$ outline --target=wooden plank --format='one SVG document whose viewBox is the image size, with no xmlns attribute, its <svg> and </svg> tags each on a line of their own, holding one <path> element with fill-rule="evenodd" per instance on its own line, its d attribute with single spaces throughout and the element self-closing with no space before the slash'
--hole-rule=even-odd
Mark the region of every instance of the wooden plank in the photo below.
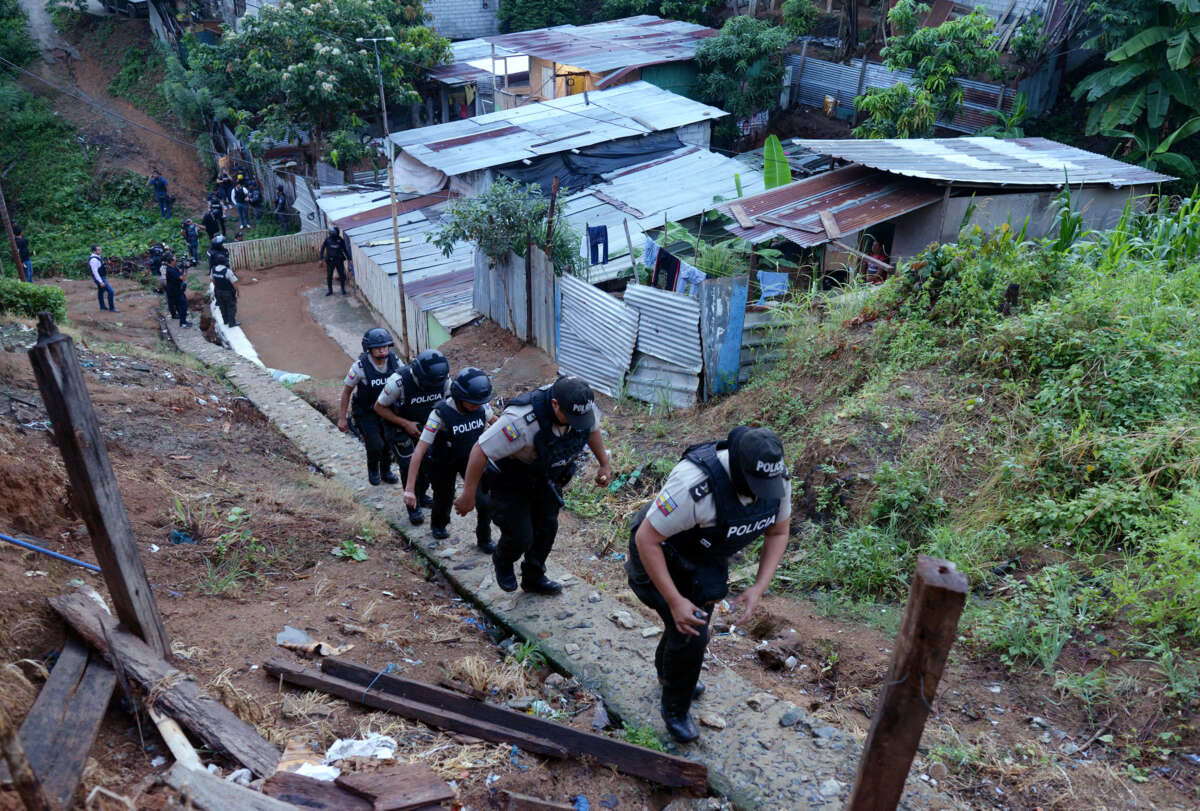
<svg viewBox="0 0 1200 811">
<path fill-rule="evenodd" d="M 465 715 L 442 710 L 439 706 L 389 695 L 377 687 L 366 689 L 364 684 L 349 681 L 293 664 L 281 659 L 271 659 L 263 667 L 269 675 L 277 676 L 294 685 L 313 690 L 319 690 L 355 702 L 417 720 L 435 727 L 461 732 L 489 741 L 514 744 L 529 752 L 563 759 L 569 753 L 565 747 L 552 740 L 521 733 Z"/>
<path fill-rule="evenodd" d="M 43 789 L 26 756 L 16 731 L 11 725 L 5 712 L 0 711 L 0 749 L 13 777 L 13 782 L 17 792 L 28 811 L 51 811 L 55 809 Z"/>
<path fill-rule="evenodd" d="M 118 626 L 114 618 L 103 609 L 102 599 L 93 591 L 85 587 L 72 593 L 50 599 L 49 603 L 88 643 L 110 661 L 119 660 L 125 672 L 145 690 L 155 708 L 180 722 L 210 748 L 227 755 L 259 776 L 271 775 L 279 761 L 280 753 L 251 727 L 218 701 L 205 693 L 181 671 L 168 664 L 140 639 Z"/>
<path fill-rule="evenodd" d="M 775 225 L 811 234 L 817 234 L 821 233 L 823 229 L 814 225 L 800 223 L 770 214 L 758 214 L 755 219 L 768 224 Z"/>
<path fill-rule="evenodd" d="M 385 770 L 340 775 L 335 781 L 339 787 L 373 803 L 374 811 L 409 811 L 453 800 L 455 796 L 453 789 L 426 764 L 404 763 Z"/>
<path fill-rule="evenodd" d="M 886 271 L 891 272 L 895 270 L 894 266 L 880 260 L 839 241 L 834 240 L 830 243 L 838 248 L 865 261 L 874 266 Z"/>
<path fill-rule="evenodd" d="M 331 811 L 373 811 L 374 804 L 330 782 L 289 772 L 276 772 L 263 783 L 262 788 L 263 794 L 293 806 L 315 809 L 327 809 Z"/>
<path fill-rule="evenodd" d="M 391 674 L 380 675 L 376 670 L 345 660 L 330 658 L 320 663 L 324 672 L 355 684 L 356 691 L 375 680 L 373 689 L 399 699 L 417 702 L 448 714 L 470 718 L 539 739 L 551 740 L 563 747 L 573 756 L 588 755 L 601 764 L 611 766 L 624 773 L 654 781 L 663 785 L 705 791 L 707 784 L 707 769 L 703 764 L 661 753 L 484 702 L 476 701 L 449 690 Z"/>
<path fill-rule="evenodd" d="M 818 212 L 819 217 L 826 232 L 831 239 L 839 239 L 843 234 L 839 227 L 832 211 L 828 209 L 823 209 Z"/>
<path fill-rule="evenodd" d="M 504 789 L 502 793 L 506 799 L 503 808 L 507 811 L 573 811 L 575 806 L 565 803 L 556 802 Z"/>
<path fill-rule="evenodd" d="M 747 214 L 742 205 L 738 204 L 732 204 L 729 209 L 738 223 L 740 227 L 747 229 L 755 227 L 755 223 Z"/>
<path fill-rule="evenodd" d="M 296 811 L 296 806 L 224 780 L 204 771 L 191 770 L 177 762 L 165 776 L 166 783 L 180 793 L 186 807 L 200 809 L 204 811 L 228 811 L 233 808 L 242 811 Z"/>
<path fill-rule="evenodd" d="M 77 513 L 83 517 L 118 616 L 123 624 L 141 638 L 162 658 L 170 657 L 169 641 L 148 581 L 94 409 L 84 381 L 71 337 L 59 332 L 51 316 L 44 312 L 39 314 L 38 341 L 28 352 L 71 484 L 72 500 Z"/>
<path fill-rule="evenodd" d="M 148 713 L 151 719 L 155 724 L 161 736 L 178 763 L 183 767 L 194 770 L 203 770 L 204 768 L 195 749 L 175 720 L 164 715 L 150 706 Z"/>
<path fill-rule="evenodd" d="M 867 738 L 855 785 L 847 805 L 847 811 L 890 811 L 897 807 L 951 648 L 956 638 L 958 621 L 966 599 L 967 579 L 951 562 L 919 554 L 915 574 L 877 711 Z"/>
</svg>

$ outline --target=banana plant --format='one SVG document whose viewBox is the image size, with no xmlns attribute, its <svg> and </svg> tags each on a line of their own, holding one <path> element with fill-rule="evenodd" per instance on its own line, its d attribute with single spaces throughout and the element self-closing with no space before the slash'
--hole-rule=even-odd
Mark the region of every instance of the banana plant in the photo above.
<svg viewBox="0 0 1200 811">
<path fill-rule="evenodd" d="M 1102 130 L 1102 134 L 1107 137 L 1127 139 L 1129 151 L 1125 158 L 1129 161 L 1155 171 L 1162 170 L 1174 173 L 1184 179 L 1193 180 L 1197 174 L 1196 166 L 1190 158 L 1181 153 L 1170 151 L 1173 145 L 1190 137 L 1200 131 L 1200 116 L 1194 116 L 1160 140 L 1160 129 L 1144 127 L 1137 132 L 1117 129 Z"/>
<path fill-rule="evenodd" d="M 771 134 L 766 140 L 764 146 L 764 185 L 767 190 L 788 184 L 792 181 L 791 169 L 778 136 Z"/>
</svg>

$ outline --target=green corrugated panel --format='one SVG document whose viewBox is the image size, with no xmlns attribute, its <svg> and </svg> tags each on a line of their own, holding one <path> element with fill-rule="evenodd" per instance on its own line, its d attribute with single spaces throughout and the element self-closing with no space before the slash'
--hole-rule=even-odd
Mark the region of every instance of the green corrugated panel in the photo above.
<svg viewBox="0 0 1200 811">
<path fill-rule="evenodd" d="M 684 96 L 691 97 L 696 83 L 697 69 L 693 62 L 678 62 L 644 67 L 641 72 L 642 80 L 666 90 Z"/>
</svg>

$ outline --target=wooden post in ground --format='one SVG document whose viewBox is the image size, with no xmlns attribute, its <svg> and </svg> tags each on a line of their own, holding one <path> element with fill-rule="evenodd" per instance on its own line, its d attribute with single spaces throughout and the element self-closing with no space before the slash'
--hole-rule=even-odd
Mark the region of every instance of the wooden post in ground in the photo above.
<svg viewBox="0 0 1200 811">
<path fill-rule="evenodd" d="M 20 258 L 15 235 L 3 192 L 2 186 L 0 186 L 0 219 L 2 219 L 5 231 L 8 238 L 16 271 L 16 278 L 23 279 L 23 267 Z"/>
<path fill-rule="evenodd" d="M 527 230 L 526 236 L 525 273 L 526 324 L 525 339 L 526 344 L 534 344 L 532 289 L 532 252 L 533 248 L 531 232 Z"/>
<path fill-rule="evenodd" d="M 556 202 L 559 186 L 559 179 L 556 174 L 553 179 L 547 219 L 546 244 L 546 251 L 548 256 L 552 256 L 552 237 Z"/>
<path fill-rule="evenodd" d="M 847 811 L 892 811 L 898 804 L 951 648 L 956 637 L 958 621 L 965 603 L 968 579 L 950 561 L 920 555 L 880 702 L 865 744 L 854 788 L 846 807 Z"/>
<path fill-rule="evenodd" d="M 39 316 L 37 344 L 28 351 L 38 383 L 69 478 L 75 509 L 84 519 L 119 619 L 130 630 L 139 636 L 161 657 L 168 660 L 171 655 L 167 636 L 151 590 L 100 429 L 81 371 L 71 338 L 59 332 L 49 312 L 41 312 Z"/>
<path fill-rule="evenodd" d="M 0 710 L 0 746 L 4 759 L 8 764 L 13 783 L 27 811 L 52 811 L 56 807 L 51 804 L 32 769 L 21 744 L 16 730 L 11 724 L 6 713 Z"/>
</svg>

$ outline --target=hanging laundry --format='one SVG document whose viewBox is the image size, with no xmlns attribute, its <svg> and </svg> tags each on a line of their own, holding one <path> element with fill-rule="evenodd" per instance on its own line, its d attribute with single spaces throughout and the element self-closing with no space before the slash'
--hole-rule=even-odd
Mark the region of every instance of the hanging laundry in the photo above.
<svg viewBox="0 0 1200 811">
<path fill-rule="evenodd" d="M 675 292 L 684 293 L 689 295 L 698 296 L 699 284 L 707 279 L 707 275 L 703 272 L 688 263 L 681 261 L 677 280 L 674 288 Z"/>
<path fill-rule="evenodd" d="M 655 268 L 660 247 L 655 243 L 651 237 L 646 236 L 643 258 L 643 263 L 647 269 L 651 269 Z"/>
<path fill-rule="evenodd" d="M 597 226 L 587 226 L 587 237 L 589 246 L 590 264 L 607 264 L 609 247 L 608 238 L 608 230 L 606 224 Z M 601 247 L 603 252 L 601 257 Z"/>
<path fill-rule="evenodd" d="M 788 274 L 779 272 L 757 271 L 758 280 L 762 291 L 757 304 L 764 304 L 767 298 L 785 295 L 788 290 Z"/>
<path fill-rule="evenodd" d="M 674 290 L 680 266 L 680 260 L 664 249 L 659 249 L 651 285 L 656 288 L 670 291 Z"/>
</svg>

